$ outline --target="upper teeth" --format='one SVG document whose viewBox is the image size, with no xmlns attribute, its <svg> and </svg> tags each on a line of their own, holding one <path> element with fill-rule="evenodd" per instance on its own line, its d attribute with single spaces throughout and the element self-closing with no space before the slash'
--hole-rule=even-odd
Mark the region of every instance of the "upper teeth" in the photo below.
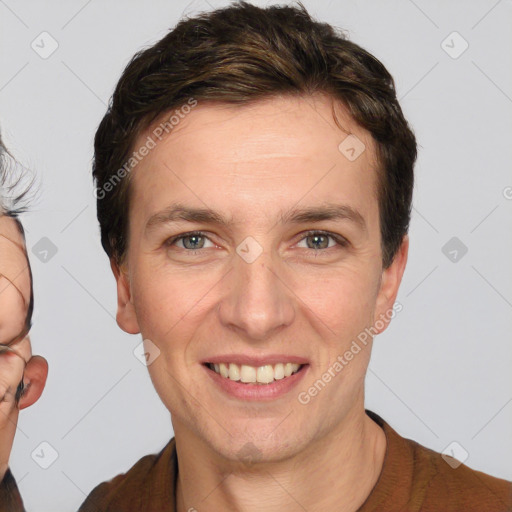
<svg viewBox="0 0 512 512">
<path fill-rule="evenodd" d="M 240 381 L 244 383 L 256 383 L 266 384 L 288 377 L 299 370 L 300 365 L 295 363 L 280 363 L 273 365 L 266 365 L 255 367 L 244 365 L 240 365 L 232 363 L 222 363 L 218 364 L 209 364 L 212 369 L 223 377 L 236 381 Z"/>
</svg>

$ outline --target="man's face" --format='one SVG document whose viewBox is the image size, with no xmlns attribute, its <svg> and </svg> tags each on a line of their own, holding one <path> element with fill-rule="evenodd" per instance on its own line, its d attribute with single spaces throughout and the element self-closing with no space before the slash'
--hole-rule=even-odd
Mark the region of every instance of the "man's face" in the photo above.
<svg viewBox="0 0 512 512">
<path fill-rule="evenodd" d="M 399 261 L 383 272 L 374 150 L 371 137 L 338 108 L 340 123 L 366 145 L 366 150 L 352 162 L 337 147 L 348 136 L 335 125 L 328 97 L 302 98 L 276 98 L 241 107 L 222 104 L 199 105 L 137 165 L 133 172 L 128 251 L 121 273 L 117 274 L 119 299 L 118 322 L 129 333 L 141 332 L 151 358 L 160 353 L 148 368 L 157 391 L 171 413 L 176 435 L 194 436 L 222 456 L 235 461 L 250 445 L 265 460 L 279 460 L 312 446 L 327 436 L 340 432 L 362 411 L 364 378 L 369 360 L 371 341 L 306 404 L 298 399 L 348 350 L 357 336 L 393 307 L 408 248 L 405 240 Z M 261 379 L 281 376 L 277 363 L 301 364 L 299 372 L 269 384 L 246 384 L 223 377 L 207 366 L 207 362 L 257 366 L 274 365 L 260 372 Z M 197 220 L 169 219 L 169 209 L 178 203 L 184 208 L 211 209 L 227 220 L 228 224 Z M 291 220 L 298 211 L 329 206 L 343 207 L 341 216 L 324 220 L 303 217 Z M 176 236 L 200 230 L 202 235 L 172 241 Z M 135 150 L 145 143 L 150 130 L 136 141 Z M 254 370 L 241 368 L 245 378 L 251 380 Z M 229 376 L 237 379 L 237 367 L 233 365 Z"/>
</svg>

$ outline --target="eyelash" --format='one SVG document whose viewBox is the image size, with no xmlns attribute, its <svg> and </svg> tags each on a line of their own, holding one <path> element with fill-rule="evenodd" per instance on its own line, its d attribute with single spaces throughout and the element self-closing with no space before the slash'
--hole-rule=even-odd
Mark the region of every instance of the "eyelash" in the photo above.
<svg viewBox="0 0 512 512">
<path fill-rule="evenodd" d="M 334 240 L 338 246 L 344 248 L 348 246 L 349 242 L 344 238 L 329 232 L 316 230 L 312 230 L 306 232 L 299 242 L 310 236 L 318 235 L 325 236 Z M 205 232 L 199 231 L 193 231 L 191 232 L 185 233 L 171 238 L 165 241 L 164 245 L 168 247 L 172 246 L 176 241 L 195 236 L 203 237 L 209 239 Z M 200 255 L 203 249 L 194 250 L 182 249 L 188 254 L 193 256 Z M 330 247 L 325 249 L 306 249 L 309 251 L 313 252 L 316 256 L 318 253 L 327 251 L 336 248 L 334 247 Z"/>
</svg>

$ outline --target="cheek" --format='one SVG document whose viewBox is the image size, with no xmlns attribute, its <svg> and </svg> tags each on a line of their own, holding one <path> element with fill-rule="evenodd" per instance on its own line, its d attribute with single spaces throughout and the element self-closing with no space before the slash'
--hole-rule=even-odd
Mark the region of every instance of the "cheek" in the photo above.
<svg viewBox="0 0 512 512">
<path fill-rule="evenodd" d="M 328 330 L 326 334 L 330 339 L 334 339 L 338 343 L 356 335 L 363 329 L 368 326 L 371 321 L 376 298 L 376 285 L 370 269 L 353 266 L 331 271 L 329 275 L 315 276 L 302 276 L 295 290 L 299 299 L 298 304 L 305 304 L 304 312 L 310 311 L 310 316 L 314 314 Z"/>
<path fill-rule="evenodd" d="M 202 313 L 202 299 L 211 287 L 208 280 L 198 276 L 196 271 L 190 270 L 173 271 L 163 268 L 137 269 L 132 283 L 133 301 L 138 322 L 143 336 L 156 341 L 163 341 L 180 333 L 180 338 L 185 338 L 187 329 L 193 327 L 193 319 Z"/>
</svg>

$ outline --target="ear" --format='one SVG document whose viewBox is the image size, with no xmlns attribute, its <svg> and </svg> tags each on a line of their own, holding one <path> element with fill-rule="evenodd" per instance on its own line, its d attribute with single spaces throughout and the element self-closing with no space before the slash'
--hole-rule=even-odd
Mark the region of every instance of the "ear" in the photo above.
<svg viewBox="0 0 512 512">
<path fill-rule="evenodd" d="M 23 376 L 24 390 L 19 402 L 19 410 L 23 409 L 32 405 L 39 399 L 44 389 L 46 383 L 48 371 L 48 363 L 42 356 L 33 356 L 26 365 Z"/>
<path fill-rule="evenodd" d="M 406 234 L 402 240 L 401 245 L 394 258 L 390 266 L 382 272 L 381 281 L 377 298 L 373 322 L 374 328 L 378 335 L 385 330 L 389 324 L 390 317 L 390 312 L 395 312 L 394 306 L 396 298 L 405 268 L 407 263 L 409 244 L 409 238 Z M 384 324 L 381 328 L 378 326 Z M 387 319 L 387 321 L 382 320 Z"/>
<path fill-rule="evenodd" d="M 112 258 L 110 261 L 112 271 L 115 277 L 117 285 L 117 299 L 118 303 L 116 319 L 118 324 L 121 329 L 130 334 L 136 334 L 140 333 L 140 330 L 136 316 L 131 293 L 131 289 L 128 275 L 125 268 L 122 266 L 120 267 Z"/>
</svg>

